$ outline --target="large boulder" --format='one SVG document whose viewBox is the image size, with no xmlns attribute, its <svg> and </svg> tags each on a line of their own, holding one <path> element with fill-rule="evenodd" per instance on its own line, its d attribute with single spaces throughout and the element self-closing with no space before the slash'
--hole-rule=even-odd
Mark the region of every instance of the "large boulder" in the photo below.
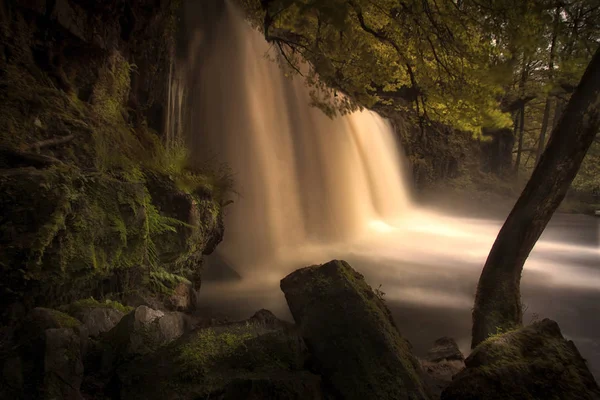
<svg viewBox="0 0 600 400">
<path fill-rule="evenodd" d="M 465 361 L 467 369 L 455 376 L 451 385 L 442 393 L 442 400 L 474 400 L 479 399 L 494 400 L 517 399 L 544 400 L 548 399 L 583 400 L 600 400 L 600 390 L 585 362 L 572 341 L 564 340 L 557 322 L 545 320 L 517 330 L 493 336 L 477 346 Z"/>
<path fill-rule="evenodd" d="M 149 400 L 180 400 L 204 398 L 233 400 L 260 399 L 323 399 L 320 377 L 303 370 L 308 355 L 301 339 L 292 325 L 279 320 L 270 312 L 262 310 L 248 320 L 203 328 L 194 331 L 154 353 L 124 365 L 118 371 L 119 398 L 141 398 Z"/>
<path fill-rule="evenodd" d="M 304 340 L 315 360 L 315 367 L 333 388 L 338 396 L 347 400 L 358 399 L 428 399 L 420 377 L 420 364 L 411 352 L 411 346 L 399 333 L 383 300 L 377 296 L 359 273 L 354 270 L 344 261 L 335 260 L 325 264 L 304 268 L 293 272 L 281 281 L 281 288 Z"/>
<path fill-rule="evenodd" d="M 77 400 L 82 399 L 80 388 L 83 377 L 83 356 L 86 346 L 87 332 L 80 322 L 73 318 L 56 310 L 40 308 L 36 308 L 31 311 L 14 334 L 12 340 L 13 345 L 11 350 L 0 355 L 0 362 L 2 373 L 0 388 L 0 397 L 18 399 L 58 399 Z"/>
<path fill-rule="evenodd" d="M 140 306 L 128 314 L 111 330 L 106 335 L 105 340 L 107 344 L 102 362 L 105 368 L 109 368 L 134 357 L 151 353 L 181 336 L 190 328 L 186 315 L 178 312 L 165 312 L 152 309 L 146 306 Z"/>
<path fill-rule="evenodd" d="M 96 337 L 101 334 L 109 331 L 117 325 L 126 313 L 132 311 L 132 308 L 126 307 L 115 301 L 106 300 L 105 302 L 100 302 L 92 298 L 79 300 L 61 309 L 62 309 L 82 322 L 91 337 Z"/>
<path fill-rule="evenodd" d="M 76 400 L 83 399 L 80 391 L 84 370 L 81 351 L 81 337 L 73 329 L 67 328 L 59 329 L 46 329 L 45 334 L 44 373 L 44 399 L 55 399 Z"/>
</svg>

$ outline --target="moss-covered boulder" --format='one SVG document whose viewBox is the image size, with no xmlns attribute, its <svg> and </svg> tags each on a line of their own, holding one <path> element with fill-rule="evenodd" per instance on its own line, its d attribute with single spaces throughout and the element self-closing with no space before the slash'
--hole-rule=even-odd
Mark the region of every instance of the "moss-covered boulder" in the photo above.
<svg viewBox="0 0 600 400">
<path fill-rule="evenodd" d="M 465 361 L 467 368 L 453 378 L 452 384 L 442 393 L 442 400 L 474 400 L 479 399 L 500 400 L 513 399 L 536 400 L 560 399 L 569 400 L 600 400 L 600 390 L 585 362 L 572 342 L 564 339 L 556 322 L 547 319 L 517 330 L 493 336 L 477 346 Z"/>
<path fill-rule="evenodd" d="M 412 353 L 410 345 L 399 333 L 389 311 L 383 302 L 372 290 L 359 273 L 354 270 L 344 261 L 335 260 L 325 264 L 300 269 L 285 277 L 280 283 L 293 316 L 306 343 L 315 360 L 316 368 L 342 399 L 428 399 L 419 375 L 420 365 Z"/>
<path fill-rule="evenodd" d="M 319 399 L 322 392 L 320 377 L 303 370 L 307 355 L 303 342 L 292 325 L 278 320 L 270 312 L 263 310 L 246 321 L 208 327 L 194 331 L 155 353 L 121 367 L 118 374 L 121 398 L 166 399 L 189 399 L 208 398 L 237 400 L 257 398 L 282 399 Z"/>
<path fill-rule="evenodd" d="M 83 323 L 91 337 L 96 337 L 101 334 L 109 331 L 120 322 L 123 316 L 133 310 L 133 308 L 124 306 L 120 303 L 116 301 L 107 300 L 100 302 L 92 298 L 78 300 L 60 309 L 73 316 Z"/>
</svg>

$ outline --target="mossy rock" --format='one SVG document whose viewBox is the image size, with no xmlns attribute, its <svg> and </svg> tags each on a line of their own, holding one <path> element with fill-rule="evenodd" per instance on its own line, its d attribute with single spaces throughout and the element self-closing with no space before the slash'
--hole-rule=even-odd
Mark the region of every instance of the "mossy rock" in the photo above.
<svg viewBox="0 0 600 400">
<path fill-rule="evenodd" d="M 92 298 L 75 301 L 67 306 L 60 307 L 60 309 L 75 317 L 85 325 L 91 337 L 95 337 L 101 334 L 109 331 L 118 324 L 125 314 L 133 311 L 133 307 L 127 307 L 116 301 L 108 300 L 100 302 Z"/>
<path fill-rule="evenodd" d="M 600 400 L 600 390 L 585 362 L 572 341 L 564 340 L 557 322 L 546 319 L 529 326 L 502 334 L 494 335 L 476 347 L 465 361 L 466 369 L 454 377 L 452 383 L 442 394 L 442 400 L 474 400 L 478 399 L 501 400 L 513 399 L 526 400 Z"/>
<path fill-rule="evenodd" d="M 78 300 L 72 303 L 67 306 L 63 307 L 68 314 L 74 315 L 91 309 L 100 308 L 109 308 L 124 314 L 126 314 L 134 310 L 134 307 L 125 306 L 119 302 L 113 300 L 107 299 L 101 302 L 97 300 L 92 297 L 89 298 Z"/>
<path fill-rule="evenodd" d="M 68 167 L 63 165 L 41 170 L 25 168 L 0 171 L 0 206 L 5 211 L 0 218 L 0 247 L 3 257 L 0 263 L 3 273 L 3 279 L 0 288 L 8 296 L 3 296 L 3 300 L 28 297 L 29 303 L 53 305 L 67 302 L 90 293 L 104 278 L 111 275 L 113 271 L 142 264 L 146 256 L 146 196 L 143 184 L 136 184 L 101 175 L 86 175 L 76 168 Z"/>
<path fill-rule="evenodd" d="M 344 261 L 335 260 L 325 264 L 299 269 L 281 280 L 281 287 L 302 336 L 315 360 L 315 367 L 328 384 L 332 386 L 340 397 L 346 399 L 428 399 L 420 377 L 420 365 L 412 353 L 410 344 L 400 335 L 385 304 L 372 290 L 359 273 L 354 270 Z"/>
<path fill-rule="evenodd" d="M 321 393 L 319 377 L 303 370 L 307 355 L 303 342 L 291 325 L 278 320 L 270 313 L 263 310 L 248 320 L 200 329 L 189 334 L 174 343 L 152 355 L 126 365 L 119 372 L 122 398 L 169 399 L 188 399 L 207 398 L 236 399 L 257 398 L 256 393 L 276 393 L 280 391 L 289 393 L 280 397 L 264 397 L 276 399 L 298 399 L 311 398 L 315 392 Z"/>
</svg>

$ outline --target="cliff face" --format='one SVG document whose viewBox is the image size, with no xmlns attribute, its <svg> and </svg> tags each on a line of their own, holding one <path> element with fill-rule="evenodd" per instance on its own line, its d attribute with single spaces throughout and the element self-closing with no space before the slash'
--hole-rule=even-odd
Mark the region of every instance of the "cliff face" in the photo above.
<svg viewBox="0 0 600 400">
<path fill-rule="evenodd" d="M 211 252 L 222 237 L 221 201 L 224 189 L 218 178 L 209 172 L 189 169 L 182 143 L 163 144 L 172 60 L 174 55 L 178 4 L 177 0 L 0 0 L 0 209 L 0 265 L 2 277 L 0 285 L 1 312 L 14 311 L 42 304 L 50 306 L 86 296 L 122 295 L 146 286 L 164 294 L 172 290 L 172 283 L 187 279 L 199 286 L 202 254 Z"/>
</svg>

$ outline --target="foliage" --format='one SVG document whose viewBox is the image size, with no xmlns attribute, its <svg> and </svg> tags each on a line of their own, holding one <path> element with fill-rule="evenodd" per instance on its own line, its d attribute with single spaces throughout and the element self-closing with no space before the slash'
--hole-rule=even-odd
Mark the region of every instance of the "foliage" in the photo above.
<svg viewBox="0 0 600 400">
<path fill-rule="evenodd" d="M 189 280 L 181 276 L 168 272 L 161 268 L 157 268 L 150 272 L 149 279 L 149 285 L 151 289 L 154 293 L 165 295 L 171 295 L 178 284 L 181 283 L 192 284 Z"/>
<path fill-rule="evenodd" d="M 483 128 L 501 128 L 515 126 L 515 173 L 527 176 L 535 165 L 548 137 L 600 40 L 600 4 L 598 0 L 578 0 L 566 3 L 547 0 L 469 0 L 441 2 L 430 0 L 326 0 L 317 2 L 308 0 L 238 0 L 248 18 L 274 46 L 276 58 L 288 74 L 303 75 L 312 93 L 313 102 L 331 116 L 346 113 L 362 107 L 412 112 L 424 137 L 429 121 L 436 121 L 460 131 L 472 132 L 477 138 Z M 579 187 L 589 174 L 583 171 L 575 186 Z M 524 116 L 522 127 L 519 123 L 520 114 Z M 418 166 L 420 159 L 412 163 Z"/>
<path fill-rule="evenodd" d="M 494 70 L 491 57 L 495 52 L 478 20 L 482 7 L 470 2 L 462 2 L 460 7 L 453 2 L 412 1 L 400 2 L 385 0 L 370 1 L 358 0 L 330 0 L 318 2 L 300 0 L 246 1 L 241 1 L 249 17 L 279 49 L 278 59 L 290 69 L 304 75 L 313 91 L 313 99 L 316 105 L 323 105 L 329 114 L 350 112 L 358 107 L 372 107 L 379 103 L 389 104 L 399 109 L 406 109 L 408 105 L 423 119 L 432 119 L 461 129 L 479 133 L 482 126 L 497 127 L 510 126 L 510 118 L 500 111 L 498 95 L 502 93 L 500 70 Z M 329 97 L 324 84 L 346 95 Z M 301 60 L 306 60 L 310 66 L 303 66 Z"/>
</svg>

